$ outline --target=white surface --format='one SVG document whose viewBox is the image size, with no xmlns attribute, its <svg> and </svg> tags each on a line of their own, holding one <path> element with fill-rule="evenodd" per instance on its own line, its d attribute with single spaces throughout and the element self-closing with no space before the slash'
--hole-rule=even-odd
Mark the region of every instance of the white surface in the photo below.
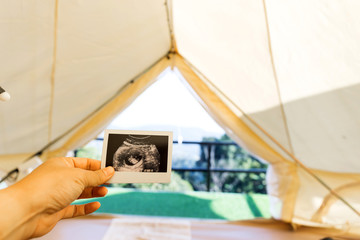
<svg viewBox="0 0 360 240">
<path fill-rule="evenodd" d="M 137 218 L 130 218 L 126 219 L 113 219 L 109 228 L 104 236 L 103 240 L 169 240 L 190 240 L 191 236 L 190 221 L 183 220 L 165 219 L 138 218 Z"/>
<path fill-rule="evenodd" d="M 214 221 L 208 220 L 190 220 L 191 240 L 236 240 L 240 239 L 245 240 L 261 239 L 272 240 L 286 239 L 299 240 L 316 240 L 331 236 L 344 236 L 344 232 L 334 231 L 330 229 L 318 229 L 302 227 L 295 231 L 287 224 L 268 219 L 259 219 L 254 220 L 230 222 L 219 220 Z M 112 217 L 103 217 L 94 215 L 81 218 L 69 219 L 61 220 L 52 231 L 39 239 L 44 240 L 68 240 L 91 239 L 102 239 L 108 230 L 114 218 Z M 179 218 L 144 217 L 142 217 L 147 221 L 151 220 L 154 223 L 161 219 L 172 221 L 184 221 Z M 124 216 L 120 218 L 126 219 L 140 218 L 134 216 Z M 348 236 L 349 239 L 355 239 Z M 123 236 L 120 233 L 119 237 Z"/>
</svg>

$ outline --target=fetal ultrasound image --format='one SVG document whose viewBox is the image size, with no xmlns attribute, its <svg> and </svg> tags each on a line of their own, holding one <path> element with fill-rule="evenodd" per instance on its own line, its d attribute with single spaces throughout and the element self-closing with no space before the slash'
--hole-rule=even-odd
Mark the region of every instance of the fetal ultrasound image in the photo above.
<svg viewBox="0 0 360 240">
<path fill-rule="evenodd" d="M 108 137 L 108 141 L 106 155 L 106 162 L 105 166 L 113 166 L 117 172 L 141 172 L 146 173 L 167 172 L 169 144 L 169 137 L 166 135 L 152 135 L 128 134 L 110 133 Z"/>
<path fill-rule="evenodd" d="M 109 145 L 111 144 L 114 152 L 112 155 L 111 152 L 109 157 L 113 156 L 112 157 L 112 165 L 116 171 L 123 172 L 157 172 L 164 171 L 164 164 L 166 168 L 167 162 L 167 145 L 163 146 L 162 142 L 167 143 L 167 136 L 165 140 L 163 136 L 132 135 L 114 135 L 111 141 L 111 136 L 109 136 Z"/>
</svg>

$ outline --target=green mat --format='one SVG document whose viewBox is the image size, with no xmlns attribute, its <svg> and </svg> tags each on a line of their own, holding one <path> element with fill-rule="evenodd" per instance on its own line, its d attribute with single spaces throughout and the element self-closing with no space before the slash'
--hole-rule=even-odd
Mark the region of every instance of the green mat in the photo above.
<svg viewBox="0 0 360 240">
<path fill-rule="evenodd" d="M 270 217 L 268 196 L 263 194 L 245 194 L 202 192 L 186 192 L 182 193 L 176 192 L 161 192 L 141 191 L 118 188 L 110 188 L 107 197 L 95 199 L 101 203 L 101 208 L 96 212 L 103 213 L 140 215 L 155 216 L 169 216 L 194 218 L 217 219 L 237 220 L 246 219 L 251 219 L 257 217 L 269 218 Z M 78 200 L 73 204 L 80 204 L 90 202 L 89 200 Z"/>
</svg>

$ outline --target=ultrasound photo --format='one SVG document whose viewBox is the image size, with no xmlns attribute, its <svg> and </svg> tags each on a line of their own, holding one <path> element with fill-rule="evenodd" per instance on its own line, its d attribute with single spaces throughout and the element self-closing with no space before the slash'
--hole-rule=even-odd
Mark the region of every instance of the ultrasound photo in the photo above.
<svg viewBox="0 0 360 240">
<path fill-rule="evenodd" d="M 122 143 L 117 149 L 112 158 L 113 162 L 112 166 L 114 167 L 116 171 L 135 172 L 160 172 L 161 158 L 158 148 L 155 143 L 162 139 L 153 139 L 155 138 L 159 138 L 159 136 L 130 135 L 127 136 L 121 136 L 126 138 Z M 116 140 L 115 145 L 119 142 Z M 166 141 L 168 139 L 163 139 Z M 158 147 L 161 148 L 161 146 Z"/>
<path fill-rule="evenodd" d="M 101 166 L 103 168 L 111 165 L 115 170 L 115 175 L 107 182 L 112 183 L 150 183 L 161 182 L 165 183 L 170 181 L 171 177 L 172 134 L 172 132 L 133 131 L 120 130 L 105 130 Z"/>
</svg>

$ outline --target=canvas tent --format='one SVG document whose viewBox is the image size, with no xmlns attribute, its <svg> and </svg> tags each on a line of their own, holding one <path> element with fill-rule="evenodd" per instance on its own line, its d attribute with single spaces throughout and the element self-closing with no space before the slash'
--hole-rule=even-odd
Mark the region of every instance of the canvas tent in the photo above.
<svg viewBox="0 0 360 240">
<path fill-rule="evenodd" d="M 360 109 L 357 105 L 360 101 L 360 44 L 360 2 L 350 0 L 296 1 L 266 0 L 260 1 L 232 0 L 221 1 L 217 0 L 151 0 L 66 1 L 12 0 L 0 2 L 0 85 L 12 95 L 11 101 L 0 104 L 0 165 L 9 170 L 29 155 L 44 149 L 42 157 L 61 156 L 95 138 L 112 119 L 124 109 L 166 69 L 171 68 L 180 75 L 209 113 L 235 141 L 270 164 L 267 176 L 268 189 L 273 217 L 296 225 L 327 226 L 359 233 L 360 215 Z"/>
</svg>

